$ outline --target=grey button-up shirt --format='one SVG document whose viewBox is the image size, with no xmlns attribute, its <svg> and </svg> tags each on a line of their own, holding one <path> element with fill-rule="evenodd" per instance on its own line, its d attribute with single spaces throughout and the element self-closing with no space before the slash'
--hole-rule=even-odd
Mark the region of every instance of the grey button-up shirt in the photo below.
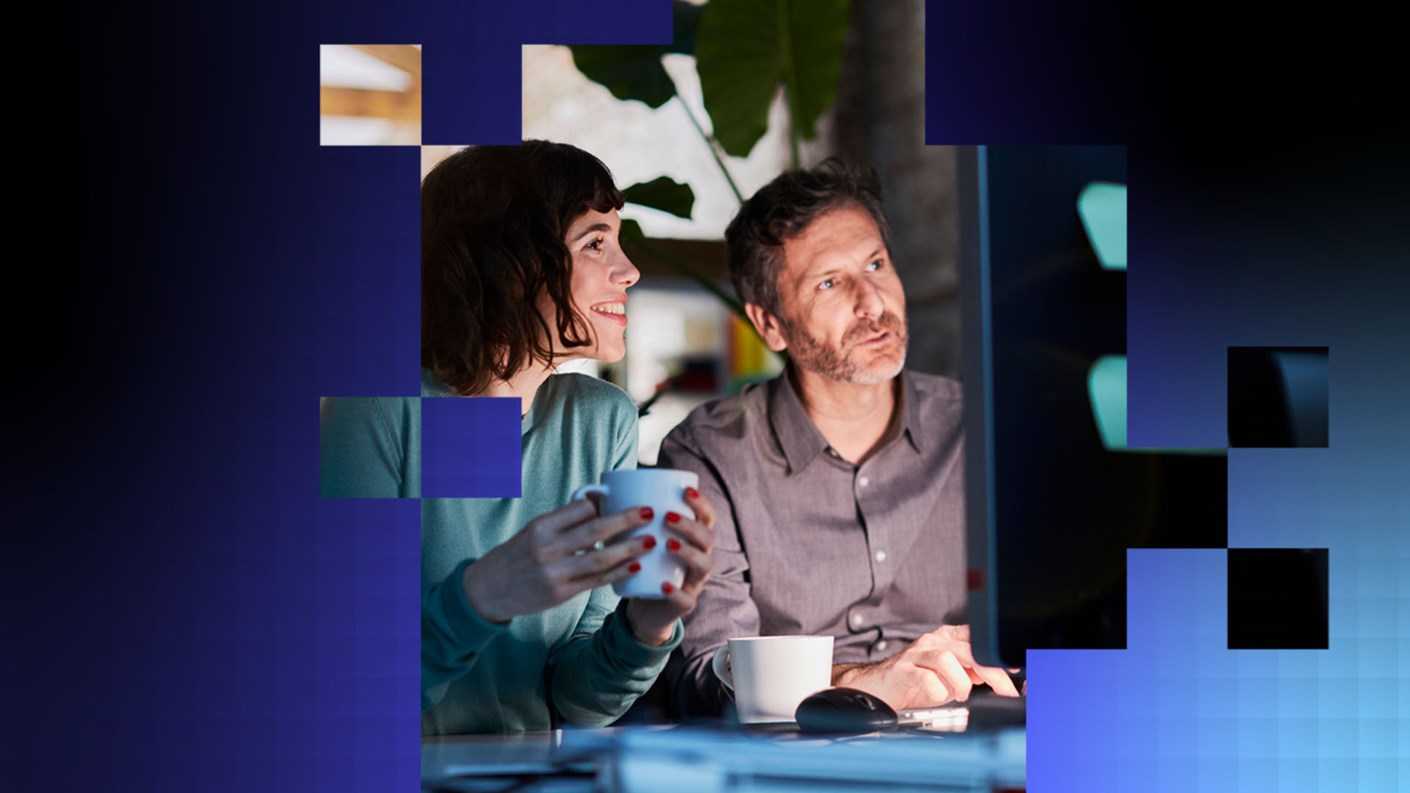
<svg viewBox="0 0 1410 793">
<path fill-rule="evenodd" d="M 702 491 L 717 507 L 715 567 L 693 613 L 685 619 L 685 639 L 664 675 L 677 716 L 721 713 L 726 696 L 710 669 L 710 657 L 728 638 L 761 635 L 834 635 L 836 663 L 878 661 L 899 651 L 916 638 L 943 623 L 960 621 L 965 595 L 962 408 L 961 386 L 950 378 L 903 371 L 898 412 L 880 450 L 858 467 L 836 454 L 805 412 L 789 375 L 747 388 L 736 396 L 699 407 L 664 440 L 657 466 L 698 472 Z"/>
</svg>

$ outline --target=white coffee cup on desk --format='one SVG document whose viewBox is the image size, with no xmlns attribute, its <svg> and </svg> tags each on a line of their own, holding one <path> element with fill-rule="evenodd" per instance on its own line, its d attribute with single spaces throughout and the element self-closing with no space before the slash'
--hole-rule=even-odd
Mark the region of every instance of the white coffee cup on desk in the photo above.
<svg viewBox="0 0 1410 793">
<path fill-rule="evenodd" d="M 698 487 L 698 475 L 692 472 L 670 469 L 636 469 L 606 472 L 602 475 L 600 484 L 586 485 L 573 492 L 572 501 L 584 498 L 590 493 L 600 494 L 602 499 L 600 515 L 612 515 L 635 507 L 650 507 L 654 513 L 651 521 L 630 533 L 629 538 L 635 541 L 649 535 L 656 539 L 655 547 L 636 560 L 643 566 L 640 571 L 614 584 L 613 589 L 622 598 L 663 599 L 662 584 L 669 583 L 677 589 L 684 583 L 685 569 L 684 561 L 667 550 L 668 533 L 664 520 L 668 512 L 674 512 L 686 518 L 695 519 L 695 513 L 684 501 L 685 489 Z"/>
<path fill-rule="evenodd" d="M 771 636 L 732 638 L 718 650 L 712 660 L 713 671 L 725 686 L 733 691 L 739 720 L 745 724 L 792 722 L 798 705 L 808 696 L 831 686 L 831 671 L 834 640 L 832 636 Z"/>
</svg>

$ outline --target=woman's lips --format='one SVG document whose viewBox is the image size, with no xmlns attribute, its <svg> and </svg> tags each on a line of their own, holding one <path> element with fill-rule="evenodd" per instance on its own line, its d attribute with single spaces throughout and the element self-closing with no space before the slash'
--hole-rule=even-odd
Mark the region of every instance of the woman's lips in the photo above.
<svg viewBox="0 0 1410 793">
<path fill-rule="evenodd" d="M 625 302 L 621 301 L 613 301 L 592 305 L 590 309 L 594 315 L 623 326 L 627 326 L 627 317 L 625 311 Z"/>
</svg>

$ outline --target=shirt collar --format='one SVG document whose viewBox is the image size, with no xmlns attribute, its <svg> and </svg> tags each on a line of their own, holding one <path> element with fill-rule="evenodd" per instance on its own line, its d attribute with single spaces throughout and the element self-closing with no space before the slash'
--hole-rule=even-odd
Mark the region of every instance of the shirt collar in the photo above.
<svg viewBox="0 0 1410 793">
<path fill-rule="evenodd" d="M 899 393 L 902 400 L 902 415 L 903 425 L 902 429 L 913 448 L 918 452 L 923 452 L 924 435 L 923 431 L 921 411 L 919 407 L 920 398 L 915 379 L 908 370 L 903 370 L 900 376 L 902 383 Z"/>
<path fill-rule="evenodd" d="M 788 464 L 790 475 L 803 469 L 828 448 L 828 443 L 813 423 L 802 404 L 790 364 L 783 374 L 771 382 L 768 405 L 771 425 Z M 922 451 L 923 436 L 919 406 L 919 396 L 914 379 L 907 370 L 902 370 L 900 394 L 902 414 L 902 430 L 917 453 Z"/>
<path fill-rule="evenodd" d="M 787 460 L 790 475 L 800 471 L 828 446 L 826 441 L 807 414 L 798 395 L 790 364 L 785 367 L 784 373 L 769 384 L 769 417 L 774 433 Z"/>
</svg>

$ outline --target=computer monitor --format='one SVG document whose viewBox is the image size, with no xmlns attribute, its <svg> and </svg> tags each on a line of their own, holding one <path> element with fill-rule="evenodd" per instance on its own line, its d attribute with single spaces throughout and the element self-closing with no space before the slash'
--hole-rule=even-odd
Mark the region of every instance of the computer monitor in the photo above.
<svg viewBox="0 0 1410 793">
<path fill-rule="evenodd" d="M 1163 451 L 1127 449 L 1125 426 L 1126 286 L 1125 225 L 1126 158 L 1124 146 L 974 147 L 959 151 L 961 259 L 969 581 L 968 609 L 975 652 L 982 663 L 1023 667 L 1028 648 L 1124 648 L 1126 640 L 1126 550 L 1139 547 L 1217 548 L 1227 546 L 1227 459 L 1222 449 Z"/>
</svg>

